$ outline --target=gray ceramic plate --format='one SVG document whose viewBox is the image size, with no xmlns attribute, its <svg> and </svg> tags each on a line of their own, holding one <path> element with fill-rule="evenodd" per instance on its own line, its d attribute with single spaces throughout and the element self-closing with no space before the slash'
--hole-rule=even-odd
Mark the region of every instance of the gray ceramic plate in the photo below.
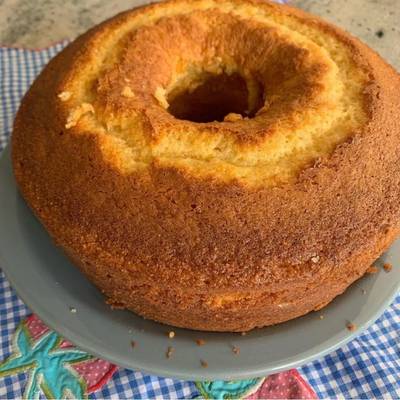
<svg viewBox="0 0 400 400">
<path fill-rule="evenodd" d="M 169 376 L 187 379 L 237 379 L 261 376 L 300 365 L 320 357 L 344 344 L 374 321 L 392 301 L 399 287 L 400 269 L 395 268 L 389 273 L 382 271 L 359 281 L 322 311 L 324 319 L 319 318 L 320 313 L 311 313 L 307 316 L 276 326 L 255 330 L 245 336 L 227 333 L 205 333 L 173 328 L 176 334 L 174 339 L 169 339 L 166 334 L 172 327 L 145 320 L 127 311 L 112 311 L 105 303 L 101 294 L 63 255 L 54 245 L 47 234 L 18 193 L 12 173 L 9 151 L 3 153 L 0 163 L 0 264 L 15 289 L 28 306 L 50 326 L 82 349 L 122 366 L 162 376 Z M 379 262 L 390 261 L 396 265 L 400 264 L 400 243 L 398 240 Z M 351 321 L 358 326 L 357 332 L 349 332 L 346 328 L 346 321 Z M 175 348 L 174 356 L 168 360 L 165 355 L 168 345 Z M 194 342 L 198 338 L 204 339 L 206 344 L 200 347 Z M 235 355 L 232 351 L 232 345 L 240 347 L 240 355 Z M 209 368 L 201 368 L 200 359 L 207 361 Z M 136 340 L 136 348 L 131 348 L 131 340 Z M 71 306 L 77 309 L 76 313 L 70 313 Z M 368 291 L 364 295 L 362 289 Z"/>
</svg>

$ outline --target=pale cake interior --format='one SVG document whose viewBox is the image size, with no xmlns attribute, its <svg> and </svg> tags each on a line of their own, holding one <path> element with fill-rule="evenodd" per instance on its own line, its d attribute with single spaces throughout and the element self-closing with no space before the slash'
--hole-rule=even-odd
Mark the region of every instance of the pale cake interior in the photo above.
<svg viewBox="0 0 400 400">
<path fill-rule="evenodd" d="M 369 77 L 356 63 L 350 48 L 329 32 L 305 23 L 298 17 L 285 14 L 269 4 L 255 6 L 235 1 L 203 0 L 192 2 L 169 3 L 147 10 L 145 14 L 127 14 L 112 26 L 101 32 L 86 47 L 83 57 L 90 56 L 90 63 L 81 64 L 66 81 L 64 91 L 72 95 L 65 101 L 66 117 L 75 112 L 74 128 L 100 136 L 104 158 L 125 174 L 149 168 L 153 164 L 166 168 L 171 167 L 200 179 L 212 178 L 222 182 L 236 181 L 252 187 L 279 185 L 294 182 L 302 170 L 319 159 L 329 156 L 336 147 L 350 138 L 366 123 L 367 115 L 364 106 L 364 92 Z M 304 64 L 299 66 L 298 74 L 283 82 L 290 96 L 291 85 L 302 83 L 302 67 L 309 75 L 315 65 L 318 72 L 305 91 L 310 91 L 308 103 L 302 103 L 290 113 L 290 117 L 272 117 L 268 114 L 273 100 L 278 111 L 280 103 L 285 107 L 287 100 L 278 87 L 276 96 L 267 88 L 276 85 L 268 81 L 262 82 L 257 74 L 257 56 L 261 67 L 267 62 L 262 53 L 253 58 L 250 47 L 239 49 L 248 52 L 252 63 L 250 71 L 235 62 L 228 50 L 217 57 L 192 60 L 171 58 L 169 74 L 159 78 L 164 84 L 148 83 L 153 93 L 138 93 L 132 82 L 142 79 L 139 69 L 136 76 L 124 76 L 124 84 L 119 90 L 120 100 L 111 101 L 107 80 L 116 75 L 133 34 L 145 28 L 150 36 L 153 30 L 169 35 L 162 29 L 174 20 L 178 27 L 186 15 L 191 15 L 207 32 L 208 15 L 214 13 L 217 18 L 229 17 L 233 25 L 235 20 L 250 31 L 255 26 L 268 28 L 283 50 L 288 42 L 294 52 L 303 54 Z M 230 98 L 220 108 L 226 115 L 212 114 L 219 105 L 211 101 L 207 112 L 207 98 L 213 91 L 204 87 L 209 79 L 224 80 L 218 90 L 226 93 L 219 98 Z M 188 103 L 192 94 L 200 91 L 189 110 L 178 112 L 180 95 Z M 246 137 L 237 132 L 249 130 L 253 125 L 261 130 L 265 128 L 268 132 Z M 206 102 L 201 116 L 196 114 L 195 104 Z M 223 27 L 211 34 L 224 36 Z M 150 117 L 146 107 L 153 110 Z M 148 52 L 153 51 L 150 42 Z"/>
</svg>

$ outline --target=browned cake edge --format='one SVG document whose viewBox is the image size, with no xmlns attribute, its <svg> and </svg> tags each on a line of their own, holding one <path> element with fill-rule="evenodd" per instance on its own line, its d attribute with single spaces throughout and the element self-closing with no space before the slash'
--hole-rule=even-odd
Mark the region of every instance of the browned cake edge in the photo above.
<svg viewBox="0 0 400 400">
<path fill-rule="evenodd" d="M 65 132 L 65 121 L 60 119 L 56 97 L 65 75 L 82 48 L 101 30 L 115 29 L 123 16 L 118 16 L 83 35 L 49 63 L 24 98 L 16 118 L 12 140 L 12 153 L 15 176 L 22 194 L 55 241 L 112 301 L 151 319 L 193 329 L 240 331 L 288 320 L 320 307 L 345 290 L 348 285 L 363 274 L 375 258 L 379 256 L 399 232 L 400 214 L 400 122 L 399 75 L 375 53 L 346 33 L 300 11 L 285 7 L 280 9 L 332 33 L 338 39 L 352 47 L 357 64 L 369 71 L 372 80 L 365 94 L 365 106 L 369 116 L 368 125 L 348 142 L 338 147 L 330 157 L 303 172 L 295 184 L 271 188 L 249 189 L 237 183 L 225 184 L 194 179 L 172 168 L 162 169 L 154 165 L 146 175 L 123 176 L 105 162 L 99 148 L 102 142 L 92 134 L 78 135 Z"/>
</svg>

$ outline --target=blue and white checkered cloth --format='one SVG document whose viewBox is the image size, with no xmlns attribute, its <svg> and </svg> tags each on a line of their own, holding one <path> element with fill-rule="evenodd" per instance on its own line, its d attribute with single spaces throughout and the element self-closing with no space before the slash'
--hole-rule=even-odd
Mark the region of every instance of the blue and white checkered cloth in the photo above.
<svg viewBox="0 0 400 400">
<path fill-rule="evenodd" d="M 400 398 L 400 295 L 394 303 L 375 324 L 364 333 L 347 345 L 318 361 L 302 366 L 299 370 L 317 393 L 320 398 L 357 398 L 368 399 L 375 398 L 396 399 Z M 8 48 L 0 48 L 0 152 L 5 146 L 12 129 L 12 122 L 21 98 L 35 77 L 49 60 L 66 45 L 66 41 L 40 51 Z M 198 394 L 195 383 L 151 376 L 121 368 L 103 389 L 90 395 L 89 398 L 139 398 L 143 399 L 154 398 L 192 398 Z M 19 322 L 31 313 L 27 306 L 20 300 L 0 270 L 0 361 L 10 354 L 12 336 Z M 26 374 L 17 374 L 11 377 L 0 378 L 0 398 L 21 398 L 26 382 Z"/>
</svg>

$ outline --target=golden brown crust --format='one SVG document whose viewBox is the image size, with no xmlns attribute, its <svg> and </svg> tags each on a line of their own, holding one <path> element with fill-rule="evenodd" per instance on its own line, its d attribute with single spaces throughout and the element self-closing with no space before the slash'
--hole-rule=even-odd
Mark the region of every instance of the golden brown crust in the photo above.
<svg viewBox="0 0 400 400">
<path fill-rule="evenodd" d="M 13 167 L 18 184 L 26 200 L 56 242 L 112 300 L 146 317 L 172 324 L 196 329 L 241 331 L 294 318 L 329 302 L 365 271 L 398 234 L 400 227 L 400 106 L 398 74 L 367 47 L 347 34 L 316 18 L 294 9 L 257 0 L 229 0 L 236 5 L 251 4 L 302 26 L 322 31 L 351 52 L 355 70 L 365 74 L 362 95 L 363 124 L 325 154 L 304 165 L 294 179 L 284 182 L 273 180 L 255 185 L 240 179 L 223 180 L 221 172 L 204 176 L 179 164 L 143 160 L 128 171 L 123 168 L 121 154 L 108 135 L 98 133 L 98 124 L 113 120 L 109 109 L 116 115 L 139 110 L 144 104 L 147 118 L 140 129 L 154 134 L 148 140 L 156 146 L 162 128 L 178 125 L 191 126 L 188 122 L 176 120 L 161 112 L 155 98 L 145 98 L 155 87 L 141 94 L 137 86 L 130 87 L 134 97 L 114 82 L 111 78 L 122 79 L 113 67 L 102 73 L 96 96 L 90 91 L 79 93 L 80 109 L 70 105 L 76 100 L 67 93 L 78 87 L 74 80 L 89 63 L 96 63 L 96 49 L 129 21 L 163 7 L 181 7 L 185 4 L 198 4 L 201 0 L 175 0 L 158 5 L 124 13 L 98 26 L 76 40 L 51 61 L 26 94 L 16 117 L 12 141 Z M 265 130 L 247 129 L 242 120 L 234 123 L 210 124 L 212 132 L 223 129 L 224 137 L 235 137 L 242 149 L 256 138 L 272 135 Z M 300 90 L 293 109 L 309 106 L 318 94 L 315 89 Z M 321 74 L 321 85 L 328 79 L 326 73 L 329 61 L 321 56 L 321 65 L 314 71 Z M 178 19 L 160 22 L 171 28 Z M 267 112 L 259 123 L 261 127 L 270 116 Z M 219 12 L 213 12 L 211 18 L 223 18 Z M 139 42 L 135 48 L 128 46 L 133 52 L 141 48 Z M 88 117 L 80 122 L 81 110 Z M 308 76 L 300 59 L 301 72 Z M 203 20 L 204 16 L 197 14 L 191 17 Z M 310 78 L 310 89 L 317 82 Z"/>
</svg>

